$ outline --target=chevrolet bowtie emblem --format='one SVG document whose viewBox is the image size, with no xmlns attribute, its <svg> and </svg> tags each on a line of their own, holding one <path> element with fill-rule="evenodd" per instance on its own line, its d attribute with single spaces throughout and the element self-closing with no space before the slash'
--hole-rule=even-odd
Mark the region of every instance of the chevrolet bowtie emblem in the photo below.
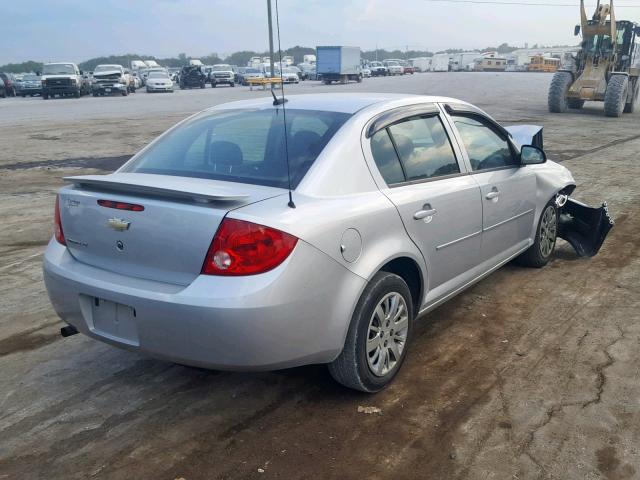
<svg viewBox="0 0 640 480">
<path fill-rule="evenodd" d="M 107 223 L 109 227 L 115 230 L 120 232 L 128 230 L 131 222 L 126 221 L 122 219 L 116 218 L 110 218 Z"/>
</svg>

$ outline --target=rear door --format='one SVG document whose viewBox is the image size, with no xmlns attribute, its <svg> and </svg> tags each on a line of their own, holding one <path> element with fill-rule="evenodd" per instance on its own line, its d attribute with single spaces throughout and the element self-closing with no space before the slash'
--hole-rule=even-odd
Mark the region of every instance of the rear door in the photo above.
<svg viewBox="0 0 640 480">
<path fill-rule="evenodd" d="M 467 173 L 452 144 L 436 106 L 425 113 L 392 120 L 371 136 L 369 145 L 373 159 L 386 185 L 382 191 L 396 206 L 408 233 L 425 258 L 428 271 L 428 288 L 432 291 L 440 286 L 444 292 L 451 290 L 457 283 L 455 279 L 475 265 L 479 256 L 482 225 L 482 215 L 478 185 Z"/>
<path fill-rule="evenodd" d="M 508 138 L 508 134 L 490 119 L 478 113 L 460 112 L 452 112 L 451 117 L 473 178 L 478 184 L 481 191 L 483 218 L 481 256 L 484 261 L 490 260 L 496 264 L 529 244 L 534 219 L 536 191 L 537 186 L 535 173 L 530 169 L 520 168 L 518 153 Z"/>
</svg>

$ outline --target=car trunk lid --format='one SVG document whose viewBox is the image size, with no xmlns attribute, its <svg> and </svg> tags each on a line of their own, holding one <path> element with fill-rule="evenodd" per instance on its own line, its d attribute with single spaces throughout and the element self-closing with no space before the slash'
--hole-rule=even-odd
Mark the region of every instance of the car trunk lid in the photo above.
<svg viewBox="0 0 640 480">
<path fill-rule="evenodd" d="M 282 189 L 277 188 L 205 179 L 134 173 L 116 173 L 108 175 L 94 175 L 64 178 L 73 184 L 62 189 L 59 194 L 60 214 L 67 245 L 72 255 L 81 262 L 125 275 L 183 285 L 187 285 L 199 275 L 207 252 L 217 228 L 226 214 L 231 210 L 285 193 Z M 142 211 L 129 210 L 126 204 L 144 207 Z"/>
</svg>

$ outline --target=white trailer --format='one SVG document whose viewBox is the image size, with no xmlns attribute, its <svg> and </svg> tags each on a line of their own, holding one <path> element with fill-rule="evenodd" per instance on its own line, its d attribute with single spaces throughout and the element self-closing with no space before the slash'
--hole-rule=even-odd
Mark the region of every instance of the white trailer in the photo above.
<svg viewBox="0 0 640 480">
<path fill-rule="evenodd" d="M 431 70 L 435 72 L 445 72 L 449 71 L 450 55 L 445 53 L 439 53 L 441 54 L 436 54 L 432 57 Z"/>
<path fill-rule="evenodd" d="M 432 61 L 431 57 L 416 57 L 418 58 L 413 58 L 409 60 L 411 64 L 417 71 L 422 72 L 426 72 L 430 70 Z"/>
<path fill-rule="evenodd" d="M 303 56 L 303 63 L 307 63 L 313 65 L 316 63 L 316 55 L 309 54 Z"/>
</svg>

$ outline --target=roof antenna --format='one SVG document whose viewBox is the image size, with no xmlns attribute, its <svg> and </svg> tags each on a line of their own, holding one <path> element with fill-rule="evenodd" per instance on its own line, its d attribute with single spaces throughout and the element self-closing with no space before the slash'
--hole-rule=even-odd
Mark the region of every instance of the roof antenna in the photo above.
<svg viewBox="0 0 640 480">
<path fill-rule="evenodd" d="M 287 100 L 284 95 L 283 67 L 282 60 L 282 53 L 280 37 L 279 19 L 278 0 L 275 0 L 276 14 L 276 21 L 278 42 L 280 73 L 280 82 L 282 94 L 280 99 L 277 98 L 272 86 L 271 92 L 274 99 L 273 105 L 275 106 L 282 105 L 284 133 L 285 153 L 287 169 L 288 190 L 289 197 L 288 206 L 291 208 L 297 208 L 292 198 L 291 179 L 288 145 L 288 139 L 285 104 Z M 269 22 L 271 25 L 271 0 L 268 0 Z"/>
</svg>

